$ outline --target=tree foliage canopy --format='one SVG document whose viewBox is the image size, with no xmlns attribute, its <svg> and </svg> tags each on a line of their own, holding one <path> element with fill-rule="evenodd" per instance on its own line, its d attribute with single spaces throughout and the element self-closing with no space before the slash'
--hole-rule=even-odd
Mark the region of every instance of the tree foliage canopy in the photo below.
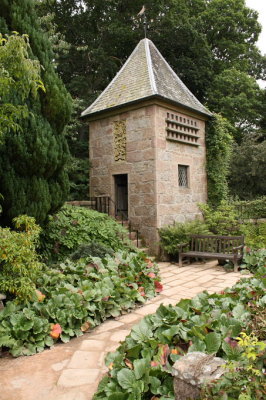
<svg viewBox="0 0 266 400">
<path fill-rule="evenodd" d="M 1 218 L 3 224 L 10 224 L 11 220 L 18 215 L 25 214 L 35 217 L 38 223 L 43 223 L 48 214 L 58 209 L 66 199 L 68 191 L 68 180 L 65 170 L 65 166 L 69 154 L 66 140 L 64 136 L 64 128 L 69 119 L 71 108 L 71 99 L 61 80 L 56 73 L 53 64 L 53 55 L 47 35 L 41 30 L 35 10 L 35 0 L 2 0 L 1 5 L 0 24 L 1 32 L 6 33 L 16 31 L 22 34 L 28 33 L 31 51 L 28 47 L 28 54 L 33 64 L 41 66 L 40 71 L 41 79 L 45 88 L 45 92 L 38 92 L 33 99 L 28 91 L 21 93 L 20 87 L 13 87 L 12 93 L 6 94 L 5 104 L 21 105 L 23 96 L 25 105 L 29 111 L 28 117 L 20 120 L 20 131 L 11 130 L 5 134 L 4 140 L 0 147 L 0 185 L 3 198 L 1 202 L 3 211 Z M 17 55 L 12 55 L 12 67 L 16 68 L 13 58 Z"/>
<path fill-rule="evenodd" d="M 235 140 L 240 144 L 244 136 L 260 128 L 262 121 L 262 91 L 256 83 L 256 79 L 266 79 L 266 57 L 262 55 L 256 45 L 261 30 L 257 12 L 247 7 L 244 0 L 146 0 L 147 37 L 152 40 L 189 89 L 213 112 L 219 113 L 228 119 Z M 88 106 L 109 83 L 133 50 L 140 39 L 144 38 L 143 19 L 137 16 L 143 5 L 142 0 L 111 0 L 107 1 L 97 0 L 38 0 L 40 15 L 52 15 L 54 24 L 70 46 L 66 52 L 58 49 L 58 71 L 73 96 L 81 98 Z"/>
<path fill-rule="evenodd" d="M 15 132 L 20 129 L 19 120 L 28 117 L 28 108 L 24 101 L 31 95 L 36 98 L 39 87 L 44 91 L 46 91 L 40 77 L 40 63 L 36 60 L 29 59 L 29 43 L 27 35 L 20 36 L 16 33 L 5 37 L 0 33 L 0 106 L 0 138 L 6 132 L 12 130 Z M 19 104 L 14 104 L 11 99 L 16 92 Z M 9 98 L 9 103 L 4 100 Z"/>
</svg>

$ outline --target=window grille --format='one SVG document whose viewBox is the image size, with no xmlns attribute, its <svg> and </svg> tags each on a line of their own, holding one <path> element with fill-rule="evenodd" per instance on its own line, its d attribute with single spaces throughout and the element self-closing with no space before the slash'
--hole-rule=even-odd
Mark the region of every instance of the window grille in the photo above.
<svg viewBox="0 0 266 400">
<path fill-rule="evenodd" d="M 188 187 L 188 166 L 183 165 L 179 165 L 178 168 L 178 172 L 179 186 L 182 187 Z"/>
</svg>

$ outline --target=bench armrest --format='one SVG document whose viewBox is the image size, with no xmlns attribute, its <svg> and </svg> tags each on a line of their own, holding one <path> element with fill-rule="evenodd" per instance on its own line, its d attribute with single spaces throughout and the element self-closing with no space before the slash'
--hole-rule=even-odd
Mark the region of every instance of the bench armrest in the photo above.
<svg viewBox="0 0 266 400">
<path fill-rule="evenodd" d="M 179 250 L 180 251 L 182 251 L 183 248 L 189 245 L 189 243 L 181 243 L 183 244 L 178 244 L 177 247 Z"/>
<path fill-rule="evenodd" d="M 238 250 L 242 250 L 241 253 L 243 253 L 243 251 L 244 245 L 241 245 L 233 248 L 233 253 L 238 253 Z"/>
</svg>

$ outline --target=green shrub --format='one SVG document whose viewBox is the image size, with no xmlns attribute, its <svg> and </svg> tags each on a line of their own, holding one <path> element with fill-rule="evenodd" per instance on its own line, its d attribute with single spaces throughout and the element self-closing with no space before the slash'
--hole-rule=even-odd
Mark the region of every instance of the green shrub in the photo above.
<svg viewBox="0 0 266 400">
<path fill-rule="evenodd" d="M 208 234 L 210 233 L 206 225 L 202 221 L 198 220 L 188 222 L 184 223 L 177 223 L 177 222 L 172 225 L 167 226 L 159 229 L 160 240 L 160 244 L 163 250 L 168 254 L 173 256 L 178 254 L 178 244 L 184 243 L 188 242 L 190 234 Z"/>
<path fill-rule="evenodd" d="M 44 229 L 41 238 L 42 244 L 41 251 L 49 259 L 56 261 L 61 261 L 75 251 L 80 245 L 92 242 L 109 247 L 115 251 L 125 248 L 130 245 L 127 239 L 127 231 L 112 218 L 105 214 L 92 210 L 81 207 L 66 205 L 56 215 L 49 217 L 49 222 Z"/>
<path fill-rule="evenodd" d="M 70 259 L 73 260 L 77 260 L 81 258 L 90 257 L 96 257 L 103 258 L 107 255 L 113 256 L 114 252 L 111 248 L 99 243 L 96 243 L 92 242 L 92 243 L 80 245 L 76 251 L 70 255 Z"/>
<path fill-rule="evenodd" d="M 244 234 L 245 238 L 245 244 L 249 247 L 250 247 L 254 250 L 264 248 L 266 248 L 266 223 L 264 222 L 259 222 L 255 223 L 248 223 L 241 225 L 241 232 Z"/>
<path fill-rule="evenodd" d="M 254 218 L 252 219 L 266 218 L 266 196 L 253 200 L 249 201 L 237 201 L 233 203 L 234 205 L 237 209 L 238 213 L 241 218 Z"/>
<path fill-rule="evenodd" d="M 21 231 L 13 231 L 9 228 L 0 228 L 0 291 L 8 294 L 15 295 L 18 299 L 23 300 L 30 298 L 34 292 L 35 283 L 41 265 L 38 259 L 35 247 L 40 231 L 40 227 L 34 223 L 34 218 L 26 216 L 19 216 L 13 220 L 16 229 Z"/>
<path fill-rule="evenodd" d="M 244 254 L 243 261 L 243 265 L 242 263 L 241 267 L 247 269 L 253 273 L 266 266 L 266 249 L 254 250 L 249 249 L 251 248 L 246 248 Z M 266 268 L 265 271 L 266 273 Z"/>
<path fill-rule="evenodd" d="M 266 280 L 262 275 L 257 278 L 243 279 L 233 287 L 220 294 L 209 294 L 205 292 L 201 293 L 192 299 L 182 299 L 174 306 L 160 306 L 155 314 L 147 316 L 137 325 L 133 327 L 130 334 L 115 352 L 107 354 L 106 365 L 109 369 L 108 375 L 103 378 L 94 397 L 94 400 L 119 399 L 126 400 L 159 398 L 164 399 L 174 399 L 172 368 L 173 363 L 188 352 L 201 351 L 210 354 L 214 354 L 227 360 L 241 361 L 243 352 L 235 339 L 244 331 L 249 335 L 254 315 L 254 308 L 255 304 L 265 307 L 266 303 L 265 293 L 266 285 Z M 260 361 L 264 361 L 262 355 Z M 260 372 L 263 372 L 260 364 Z M 249 387 L 253 387 L 253 381 Z"/>
<path fill-rule="evenodd" d="M 116 252 L 115 258 L 107 257 L 102 260 L 95 258 L 81 259 L 76 263 L 69 260 L 58 265 L 58 269 L 45 267 L 39 276 L 37 282 L 38 289 L 34 300 L 19 305 L 14 302 L 8 302 L 4 310 L 0 311 L 0 345 L 10 349 L 11 354 L 15 356 L 33 354 L 38 351 L 42 351 L 45 346 L 51 346 L 58 337 L 65 343 L 73 336 L 78 336 L 104 321 L 107 317 L 116 317 L 127 310 L 132 309 L 138 304 L 142 304 L 162 289 L 158 275 L 158 266 L 147 259 L 145 253 Z"/>
<path fill-rule="evenodd" d="M 240 355 L 237 361 L 230 361 L 226 363 L 226 371 L 218 381 L 214 381 L 204 388 L 201 394 L 201 400 L 218 400 L 225 399 L 224 393 L 226 393 L 226 399 L 251 400 L 261 400 L 265 399 L 266 387 L 265 377 L 261 365 L 266 355 L 266 343 L 257 339 L 254 335 L 247 336 L 243 331 L 235 342 Z M 244 394 L 243 392 L 243 388 L 245 388 Z"/>
<path fill-rule="evenodd" d="M 202 204 L 204 203 L 199 204 L 199 208 L 200 208 L 203 214 L 204 220 L 208 228 L 213 234 L 228 235 L 237 235 L 241 234 L 237 211 L 233 205 L 226 201 L 221 201 L 221 203 L 215 208 L 208 204 Z"/>
<path fill-rule="evenodd" d="M 40 315 L 37 315 L 35 311 L 23 305 L 14 303 L 16 302 L 8 302 L 5 308 L 0 313 L 0 346 L 1 346 L 11 349 L 12 356 L 29 355 L 45 350 L 43 349 L 47 346 L 51 346 L 55 343 L 49 335 L 50 331 L 50 324 L 47 319 Z"/>
</svg>

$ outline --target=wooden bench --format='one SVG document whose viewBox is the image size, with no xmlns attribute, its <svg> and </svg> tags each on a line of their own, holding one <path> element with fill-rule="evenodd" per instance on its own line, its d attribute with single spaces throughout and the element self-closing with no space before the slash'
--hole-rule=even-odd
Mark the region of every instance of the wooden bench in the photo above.
<svg viewBox="0 0 266 400">
<path fill-rule="evenodd" d="M 209 235 L 190 235 L 190 243 L 179 244 L 179 266 L 182 267 L 183 265 L 183 257 L 192 258 L 203 258 L 205 259 L 212 258 L 220 260 L 228 260 L 233 262 L 234 268 L 234 272 L 237 272 L 238 268 L 238 263 L 242 260 L 243 256 L 244 240 L 244 236 L 231 236 Z M 189 250 L 183 251 L 185 247 Z"/>
</svg>

